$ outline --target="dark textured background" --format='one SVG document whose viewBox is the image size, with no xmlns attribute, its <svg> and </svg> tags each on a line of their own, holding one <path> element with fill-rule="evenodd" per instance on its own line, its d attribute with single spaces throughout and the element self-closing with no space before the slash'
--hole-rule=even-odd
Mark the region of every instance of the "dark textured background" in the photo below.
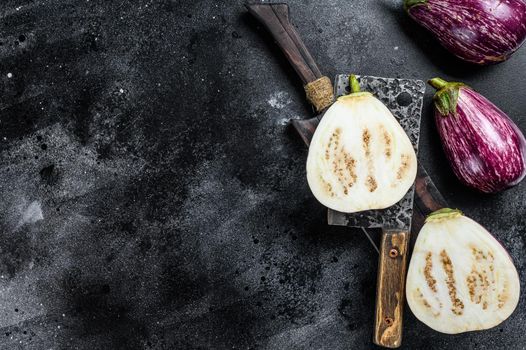
<svg viewBox="0 0 526 350">
<path fill-rule="evenodd" d="M 325 226 L 325 211 L 310 194 L 305 177 L 306 148 L 287 126 L 287 120 L 311 115 L 298 80 L 266 33 L 246 14 L 241 1 L 105 0 L 3 0 L 0 4 L 0 324 L 1 349 L 249 349 L 362 349 L 371 347 L 377 255 L 360 232 Z M 504 64 L 479 69 L 456 60 L 404 15 L 399 1 L 290 1 L 293 21 L 326 75 L 354 72 L 369 75 L 426 79 L 436 75 L 465 81 L 492 99 L 526 131 L 526 47 Z M 525 222 L 524 183 L 500 195 L 482 196 L 462 188 L 452 174 L 441 151 L 430 113 L 431 92 L 428 88 L 423 116 L 420 158 L 449 202 L 489 228 L 509 250 L 525 283 Z M 524 296 L 514 314 L 504 324 L 489 331 L 450 336 L 434 332 L 416 320 L 408 309 L 405 321 L 404 346 L 413 349 L 517 349 L 526 347 Z"/>
</svg>

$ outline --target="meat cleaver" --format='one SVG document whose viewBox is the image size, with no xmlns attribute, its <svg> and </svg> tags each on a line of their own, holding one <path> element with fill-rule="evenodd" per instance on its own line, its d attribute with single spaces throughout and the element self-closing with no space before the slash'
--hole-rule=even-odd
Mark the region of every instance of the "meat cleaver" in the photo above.
<svg viewBox="0 0 526 350">
<path fill-rule="evenodd" d="M 377 283 L 375 325 L 373 341 L 377 344 L 389 347 L 397 347 L 401 345 L 405 279 L 410 235 L 413 212 L 414 184 L 400 202 L 390 207 L 380 210 L 372 210 L 349 214 L 328 210 L 328 224 L 333 225 L 338 225 L 363 228 L 382 228 L 382 237 L 379 249 L 379 257 Z M 370 77 L 359 77 L 361 90 L 371 92 L 386 105 L 406 132 L 416 151 L 418 147 L 421 111 L 425 89 L 424 82 L 417 80 Z M 337 75 L 335 83 L 335 96 L 341 96 L 347 94 L 349 90 L 348 83 L 348 75 Z"/>
<path fill-rule="evenodd" d="M 354 214 L 345 214 L 329 211 L 329 223 L 336 225 L 371 227 L 382 227 L 384 232 L 381 246 L 377 290 L 377 302 L 373 342 L 379 345 L 394 348 L 401 344 L 405 276 L 408 244 L 412 213 L 414 185 L 403 199 L 396 205 L 381 211 L 371 211 Z M 308 86 L 324 79 L 312 56 L 308 51 L 289 19 L 289 10 L 286 4 L 251 3 L 247 5 L 248 10 L 267 28 L 305 85 L 307 96 L 309 96 Z M 422 81 L 403 79 L 389 79 L 369 77 L 358 77 L 363 90 L 372 92 L 381 99 L 399 120 L 416 148 L 418 144 L 420 115 L 425 85 Z M 330 103 L 323 105 L 315 104 L 318 116 L 305 120 L 293 120 L 293 125 L 303 139 L 308 144 L 324 112 Z M 347 76 L 337 76 L 336 94 L 344 94 L 347 88 Z"/>
</svg>

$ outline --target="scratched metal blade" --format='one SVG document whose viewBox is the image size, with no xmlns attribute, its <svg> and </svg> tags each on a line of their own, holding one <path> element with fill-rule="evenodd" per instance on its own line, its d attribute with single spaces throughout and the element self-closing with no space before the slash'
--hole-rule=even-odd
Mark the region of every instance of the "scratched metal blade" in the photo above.
<svg viewBox="0 0 526 350">
<path fill-rule="evenodd" d="M 388 107 L 405 131 L 417 152 L 418 148 L 422 107 L 425 88 L 425 83 L 419 80 L 372 77 L 370 76 L 357 76 L 362 90 L 371 92 Z M 370 228 L 380 227 L 387 228 L 410 228 L 413 209 L 414 184 L 401 201 L 388 208 L 380 210 L 372 210 L 349 214 L 328 210 L 328 224 L 333 225 Z M 348 81 L 348 75 L 338 75 L 335 80 L 335 96 L 347 95 L 349 90 Z"/>
</svg>

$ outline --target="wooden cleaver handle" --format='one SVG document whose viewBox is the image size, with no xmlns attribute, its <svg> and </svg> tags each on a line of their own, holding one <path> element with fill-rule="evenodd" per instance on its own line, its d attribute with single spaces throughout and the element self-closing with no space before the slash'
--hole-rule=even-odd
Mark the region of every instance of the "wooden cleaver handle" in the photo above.
<svg viewBox="0 0 526 350">
<path fill-rule="evenodd" d="M 322 77 L 320 70 L 297 32 L 289 20 L 289 8 L 287 4 L 283 3 L 272 4 L 264 3 L 245 4 L 249 12 L 257 18 L 269 31 L 295 70 L 302 80 L 304 85 Z"/>
<path fill-rule="evenodd" d="M 398 230 L 384 230 L 381 241 L 377 281 L 375 322 L 373 342 L 378 345 L 390 348 L 396 348 L 400 346 L 402 338 L 403 311 L 405 296 L 405 283 L 408 249 L 409 232 Z"/>
</svg>

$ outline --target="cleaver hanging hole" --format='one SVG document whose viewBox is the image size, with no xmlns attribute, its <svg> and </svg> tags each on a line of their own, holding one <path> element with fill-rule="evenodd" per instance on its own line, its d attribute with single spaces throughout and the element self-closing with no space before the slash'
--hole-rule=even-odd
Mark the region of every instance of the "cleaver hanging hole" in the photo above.
<svg viewBox="0 0 526 350">
<path fill-rule="evenodd" d="M 405 92 L 401 92 L 396 98 L 396 101 L 400 106 L 405 107 L 409 106 L 412 102 L 412 97 L 409 93 L 404 91 Z"/>
</svg>

